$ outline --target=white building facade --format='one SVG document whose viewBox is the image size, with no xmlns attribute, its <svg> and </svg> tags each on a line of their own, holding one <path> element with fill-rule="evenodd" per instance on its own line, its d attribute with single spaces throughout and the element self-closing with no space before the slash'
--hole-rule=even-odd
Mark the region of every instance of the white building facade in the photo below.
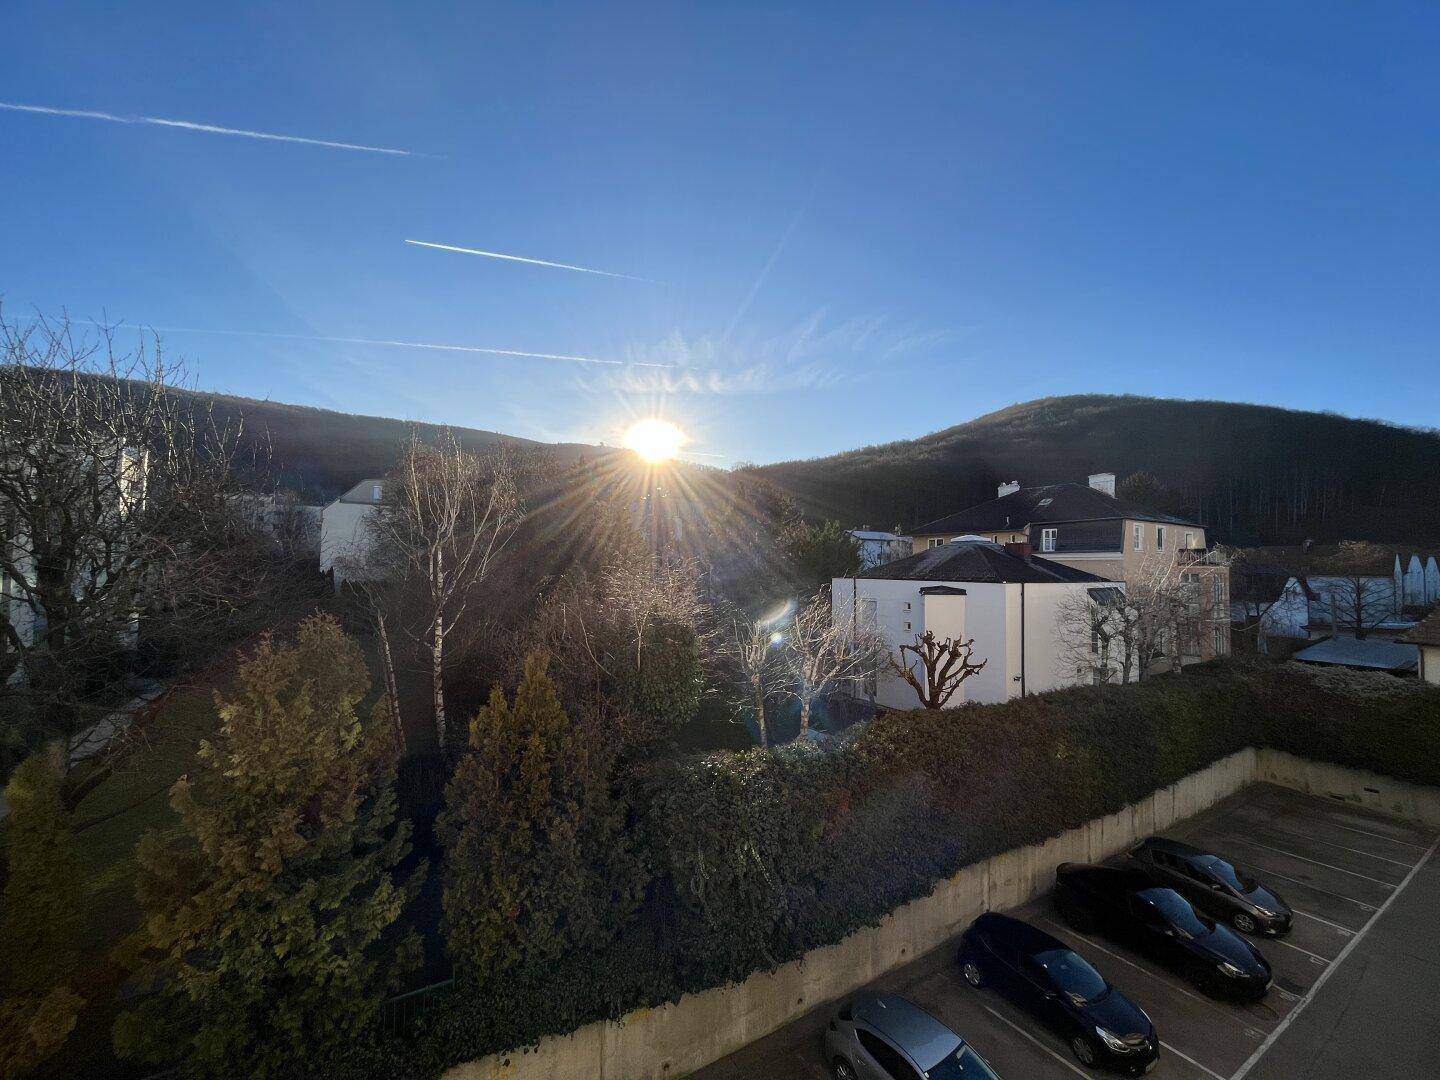
<svg viewBox="0 0 1440 1080">
<path fill-rule="evenodd" d="M 899 647 L 930 631 L 939 639 L 974 640 L 972 662 L 986 661 L 983 670 L 962 682 L 950 706 L 971 702 L 992 703 L 1092 681 L 1089 672 L 1080 672 L 1059 646 L 1058 625 L 1061 607 L 1070 596 L 1100 586 L 1115 588 L 1124 586 L 1030 554 L 1020 544 L 1007 549 L 989 540 L 964 538 L 864 572 L 858 577 L 832 580 L 832 612 L 836 622 L 863 621 L 877 626 L 900 660 Z M 920 707 L 915 692 L 900 676 L 883 673 L 871 688 L 875 703 L 895 710 Z"/>
<path fill-rule="evenodd" d="M 367 479 L 361 481 L 339 498 L 324 507 L 321 516 L 319 566 L 321 573 L 332 574 L 337 589 L 347 580 L 357 580 L 370 541 L 369 524 L 384 498 L 384 481 L 380 479 Z"/>
</svg>

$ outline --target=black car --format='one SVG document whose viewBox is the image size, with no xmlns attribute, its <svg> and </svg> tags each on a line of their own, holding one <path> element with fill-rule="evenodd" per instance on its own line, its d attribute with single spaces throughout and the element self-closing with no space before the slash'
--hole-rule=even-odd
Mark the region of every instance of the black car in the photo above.
<svg viewBox="0 0 1440 1080">
<path fill-rule="evenodd" d="M 1149 837 L 1130 851 L 1130 858 L 1135 864 L 1149 873 L 1158 883 L 1174 889 L 1189 900 L 1195 908 L 1248 934 L 1283 935 L 1291 929 L 1293 913 L 1283 899 L 1234 864 L 1219 856 L 1180 842 L 1160 837 Z"/>
<path fill-rule="evenodd" d="M 964 933 L 958 957 L 964 979 L 974 988 L 990 985 L 1064 1037 L 1078 1060 L 1086 1066 L 1105 1066 L 1133 1076 L 1148 1072 L 1159 1059 L 1159 1039 L 1148 1015 L 1111 985 L 1087 961 L 1057 939 L 1027 923 L 993 912 L 979 916 Z"/>
<path fill-rule="evenodd" d="M 1080 933 L 1098 931 L 1178 970 L 1210 996 L 1254 1001 L 1264 996 L 1273 980 L 1269 963 L 1254 945 L 1231 929 L 1196 911 L 1176 890 L 1157 884 L 1145 870 L 1067 863 L 1057 867 L 1056 904 L 1063 918 Z"/>
</svg>

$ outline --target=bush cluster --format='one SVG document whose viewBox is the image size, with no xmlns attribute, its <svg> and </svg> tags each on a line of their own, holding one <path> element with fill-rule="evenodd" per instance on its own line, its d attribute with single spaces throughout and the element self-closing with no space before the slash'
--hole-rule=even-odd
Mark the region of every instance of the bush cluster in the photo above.
<svg viewBox="0 0 1440 1080">
<path fill-rule="evenodd" d="M 833 750 L 802 746 L 661 760 L 638 772 L 628 793 L 640 853 L 648 862 L 650 894 L 614 940 L 599 948 L 511 969 L 502 986 L 474 986 L 443 997 L 407 1040 L 355 1048 L 349 1073 L 358 1076 L 427 1076 L 453 1064 L 608 1018 L 770 969 L 876 922 L 970 863 L 1016 846 L 1034 843 L 1124 807 L 1248 745 L 1271 745 L 1303 756 L 1440 785 L 1440 691 L 1399 683 L 1367 685 L 1364 694 L 1299 666 L 1243 668 L 1222 664 L 1128 686 L 1079 688 L 998 705 L 884 715 Z"/>
</svg>

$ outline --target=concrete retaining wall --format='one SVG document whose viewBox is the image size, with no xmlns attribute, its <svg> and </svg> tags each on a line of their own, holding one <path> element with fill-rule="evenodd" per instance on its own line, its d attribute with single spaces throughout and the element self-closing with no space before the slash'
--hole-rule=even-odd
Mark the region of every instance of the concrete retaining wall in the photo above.
<svg viewBox="0 0 1440 1080">
<path fill-rule="evenodd" d="M 835 945 L 817 949 L 771 973 L 755 974 L 741 983 L 685 996 L 678 1004 L 637 1010 L 618 1022 L 595 1022 L 565 1036 L 547 1038 L 533 1051 L 491 1056 L 450 1069 L 444 1080 L 666 1080 L 686 1075 L 773 1031 L 816 1006 L 841 997 L 956 937 L 983 910 L 1016 908 L 1048 890 L 1061 861 L 1101 861 L 1146 836 L 1200 812 L 1256 779 L 1257 752 L 1248 748 L 1158 792 L 1135 805 L 1036 845 L 1015 849 L 970 866 L 938 885 L 932 894 L 895 910 L 877 927 L 860 930 Z"/>
<path fill-rule="evenodd" d="M 1440 789 L 1393 779 L 1380 774 L 1311 761 L 1282 751 L 1263 749 L 1258 752 L 1256 779 L 1319 796 L 1346 802 L 1440 829 Z"/>
</svg>

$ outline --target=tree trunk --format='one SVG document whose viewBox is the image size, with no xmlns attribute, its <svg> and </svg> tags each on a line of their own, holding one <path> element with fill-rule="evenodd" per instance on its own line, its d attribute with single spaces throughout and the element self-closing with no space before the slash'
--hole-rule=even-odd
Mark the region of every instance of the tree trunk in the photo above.
<svg viewBox="0 0 1440 1080">
<path fill-rule="evenodd" d="M 801 722 L 799 736 L 803 737 L 808 732 L 810 723 L 811 700 L 808 696 L 801 699 Z"/>
<path fill-rule="evenodd" d="M 441 754 L 446 753 L 446 710 L 445 705 L 443 663 L 444 623 L 443 613 L 438 611 L 432 629 L 432 676 L 433 704 L 438 748 Z"/>
<path fill-rule="evenodd" d="M 757 681 L 754 686 L 755 701 L 757 724 L 761 747 L 768 747 L 768 738 L 765 714 L 765 696 L 763 688 Z"/>
<path fill-rule="evenodd" d="M 400 714 L 398 693 L 393 658 L 384 613 L 376 610 L 375 619 L 380 648 L 380 656 L 385 693 L 390 705 L 398 745 L 403 753 L 405 746 L 405 734 Z"/>
</svg>

